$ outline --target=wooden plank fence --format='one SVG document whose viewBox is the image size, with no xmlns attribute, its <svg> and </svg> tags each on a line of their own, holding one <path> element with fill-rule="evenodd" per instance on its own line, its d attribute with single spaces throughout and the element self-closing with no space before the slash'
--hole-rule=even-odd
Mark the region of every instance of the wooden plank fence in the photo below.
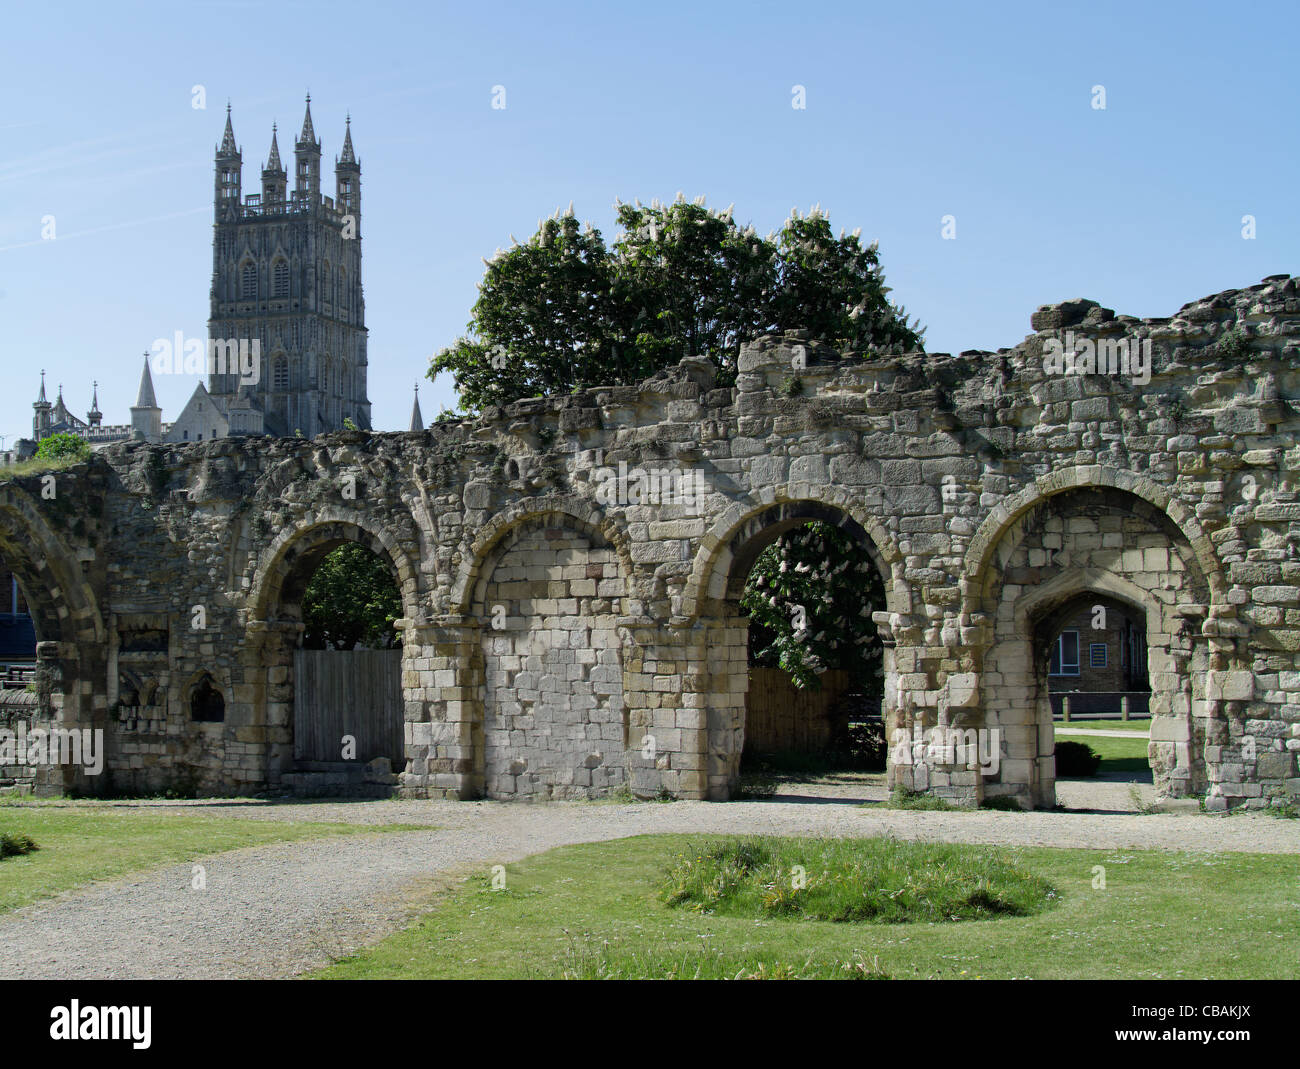
<svg viewBox="0 0 1300 1069">
<path fill-rule="evenodd" d="M 396 766 L 404 754 L 404 712 L 401 684 L 401 649 L 340 651 L 302 649 L 295 651 L 294 755 L 297 762 L 342 762 L 342 739 L 346 734 L 356 738 L 356 762 L 362 764 L 379 757 L 389 758 Z"/>
<path fill-rule="evenodd" d="M 825 748 L 831 739 L 835 727 L 830 716 L 832 708 L 849 687 L 850 673 L 839 669 L 827 670 L 821 677 L 822 687 L 817 690 L 796 688 L 787 673 L 776 668 L 750 668 L 746 708 L 745 749 L 754 752 L 796 751 L 815 752 Z"/>
</svg>

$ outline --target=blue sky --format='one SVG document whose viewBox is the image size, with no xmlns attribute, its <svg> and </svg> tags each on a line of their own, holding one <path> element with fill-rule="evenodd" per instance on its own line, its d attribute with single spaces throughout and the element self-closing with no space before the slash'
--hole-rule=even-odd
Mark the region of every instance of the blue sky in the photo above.
<svg viewBox="0 0 1300 1069">
<path fill-rule="evenodd" d="M 363 169 L 363 270 L 369 335 L 369 390 L 377 429 L 404 429 L 430 354 L 463 334 L 485 258 L 568 202 L 613 240 L 613 200 L 704 196 L 765 233 L 818 202 L 836 226 L 877 239 L 892 295 L 926 326 L 930 352 L 1015 345 L 1038 304 L 1086 295 L 1129 315 L 1169 315 L 1189 299 L 1297 269 L 1297 6 L 1293 3 L 890 4 L 801 2 L 608 4 L 215 2 L 9 5 L 0 56 L 0 349 L 4 370 L 0 434 L 28 434 L 40 367 L 77 413 L 87 410 L 94 378 L 107 423 L 128 421 L 143 353 L 157 337 L 205 337 L 211 269 L 212 160 L 229 99 L 245 162 L 244 191 L 257 191 L 275 119 L 287 163 L 309 89 L 330 193 L 347 110 Z M 172 375 L 155 382 L 166 420 L 175 417 L 196 381 Z M 454 400 L 449 380 L 420 390 L 426 418 Z M 956 239 L 940 236 L 944 215 L 956 217 Z M 806 109 L 791 108 L 793 86 L 805 86 Z M 491 108 L 495 85 L 506 87 L 506 109 Z M 56 239 L 42 240 L 42 218 L 53 215 Z M 1257 237 L 1242 239 L 1245 214 L 1255 216 Z M 204 86 L 207 109 L 193 108 L 193 86 Z M 1095 85 L 1105 86 L 1106 109 L 1093 108 Z"/>
</svg>

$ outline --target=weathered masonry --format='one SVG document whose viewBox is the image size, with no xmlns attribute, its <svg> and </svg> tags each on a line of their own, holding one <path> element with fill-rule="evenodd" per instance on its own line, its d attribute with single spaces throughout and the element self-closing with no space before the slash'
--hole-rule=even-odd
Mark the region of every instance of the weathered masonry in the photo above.
<svg viewBox="0 0 1300 1069">
<path fill-rule="evenodd" d="M 922 748 L 891 747 L 891 781 L 968 803 L 1003 794 L 1031 808 L 1055 803 L 1045 634 L 1082 604 L 1118 605 L 1145 624 L 1153 720 L 1151 758 L 1159 790 L 1172 797 L 1206 795 L 1209 808 L 1281 804 L 1300 795 L 1300 440 L 1300 279 L 1280 276 L 1189 304 L 1170 319 L 1134 320 L 1081 300 L 1041 308 L 1032 335 L 1012 350 L 884 357 L 836 352 L 791 334 L 744 348 L 735 388 L 718 388 L 710 364 L 694 358 L 643 383 L 523 402 L 416 434 L 341 432 L 313 439 L 228 439 L 187 446 L 115 445 L 80 467 L 0 483 L 0 552 L 24 585 L 41 640 L 34 716 L 106 731 L 108 768 L 94 780 L 70 764 L 39 772 L 37 787 L 146 792 L 180 785 L 215 794 L 342 786 L 347 774 L 294 757 L 303 583 L 325 553 L 348 540 L 368 546 L 390 564 L 404 601 L 400 663 L 401 754 L 366 764 L 366 777 L 413 797 L 575 798 L 627 784 L 637 794 L 725 800 L 735 783 L 745 728 L 747 622 L 737 602 L 754 557 L 780 533 L 813 517 L 834 521 L 863 542 L 884 579 L 885 604 L 873 606 L 885 646 L 885 710 L 892 731 L 999 729 L 996 771 Z M 1061 350 L 1089 352 L 1101 365 L 1059 368 Z M 1148 342 L 1153 364 L 1148 382 L 1136 359 Z"/>
</svg>

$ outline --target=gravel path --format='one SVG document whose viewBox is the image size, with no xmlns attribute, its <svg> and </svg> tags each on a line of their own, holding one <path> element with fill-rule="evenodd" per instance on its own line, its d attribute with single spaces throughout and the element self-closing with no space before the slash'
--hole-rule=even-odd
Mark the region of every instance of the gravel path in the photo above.
<svg viewBox="0 0 1300 1069">
<path fill-rule="evenodd" d="M 606 840 L 655 832 L 742 833 L 848 836 L 889 834 L 910 839 L 1032 846 L 1300 853 L 1300 823 L 1255 814 L 1226 817 L 1108 813 L 909 812 L 857 807 L 853 799 L 884 788 L 845 776 L 850 782 L 792 786 L 772 801 L 721 804 L 688 802 L 625 805 L 571 803 L 531 806 L 485 802 L 341 801 L 278 804 L 254 801 L 132 802 L 108 805 L 270 820 L 432 825 L 428 829 L 259 846 L 198 859 L 206 869 L 206 891 L 192 890 L 190 863 L 84 887 L 0 916 L 0 978 L 221 978 L 293 976 L 378 940 L 410 922 L 436 890 L 455 878 L 565 844 Z M 1085 785 L 1093 793 L 1128 784 Z"/>
</svg>

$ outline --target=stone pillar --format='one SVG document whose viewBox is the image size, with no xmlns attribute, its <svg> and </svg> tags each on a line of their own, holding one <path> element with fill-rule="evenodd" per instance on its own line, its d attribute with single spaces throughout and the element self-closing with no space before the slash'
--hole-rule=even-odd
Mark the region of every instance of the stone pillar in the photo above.
<svg viewBox="0 0 1300 1069">
<path fill-rule="evenodd" d="M 430 622 L 409 623 L 405 626 L 402 683 L 405 707 L 405 746 L 408 767 L 399 777 L 401 797 L 463 799 L 480 797 L 484 794 L 483 723 L 481 624 L 476 618 L 459 616 L 440 617 Z"/>
<path fill-rule="evenodd" d="M 267 787 L 275 789 L 284 785 L 284 777 L 294 770 L 294 655 L 301 642 L 304 625 L 297 621 L 250 621 L 245 629 L 248 638 L 243 656 L 244 678 L 253 680 L 251 694 L 253 699 L 252 724 L 264 727 L 266 770 Z"/>
<path fill-rule="evenodd" d="M 716 629 L 708 622 L 688 626 L 666 625 L 652 617 L 630 616 L 619 619 L 619 630 L 623 637 L 623 696 L 626 708 L 626 757 L 629 787 L 637 797 L 650 798 L 664 792 L 678 798 L 703 799 L 709 795 L 710 725 L 713 716 L 708 657 L 710 635 L 716 635 Z"/>
<path fill-rule="evenodd" d="M 711 800 L 729 800 L 738 783 L 745 736 L 745 721 L 749 676 L 748 645 L 748 617 L 738 614 L 707 620 L 697 634 L 700 645 L 697 660 L 700 695 L 706 702 L 704 741 L 706 745 L 704 796 Z"/>
</svg>

